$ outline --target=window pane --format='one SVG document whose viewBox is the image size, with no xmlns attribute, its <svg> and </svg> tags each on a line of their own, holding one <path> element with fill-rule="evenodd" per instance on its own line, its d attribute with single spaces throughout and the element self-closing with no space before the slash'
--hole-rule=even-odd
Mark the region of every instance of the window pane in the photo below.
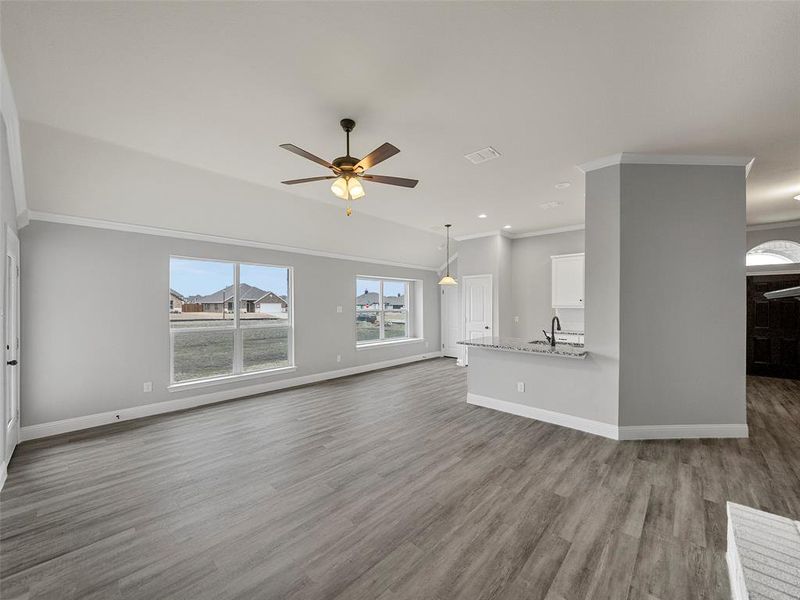
<svg viewBox="0 0 800 600">
<path fill-rule="evenodd" d="M 199 332 L 174 332 L 173 359 L 174 381 L 178 382 L 232 374 L 233 370 L 234 331 L 201 331 Z"/>
<path fill-rule="evenodd" d="M 239 308 L 240 326 L 245 327 L 272 325 L 288 323 L 289 311 L 289 269 L 284 267 L 276 267 L 241 264 L 240 269 L 240 304 Z"/>
<path fill-rule="evenodd" d="M 170 258 L 169 318 L 171 327 L 176 328 L 233 325 L 232 301 L 234 276 L 234 267 L 233 263 L 176 258 Z"/>
<path fill-rule="evenodd" d="M 407 282 L 388 281 L 384 281 L 383 298 L 384 308 L 387 310 L 402 310 L 406 308 Z"/>
<path fill-rule="evenodd" d="M 370 311 L 356 310 L 356 326 L 357 342 L 371 341 L 380 339 L 380 313 L 376 311 Z"/>
<path fill-rule="evenodd" d="M 256 327 L 242 330 L 243 346 L 243 368 L 244 372 L 259 371 L 274 368 L 289 366 L 288 343 L 289 329 L 288 325 L 276 325 L 278 326 Z"/>
<path fill-rule="evenodd" d="M 356 279 L 356 310 L 362 310 L 371 309 L 375 310 L 380 308 L 380 281 L 367 279 Z"/>
<path fill-rule="evenodd" d="M 385 321 L 384 330 L 386 339 L 408 337 L 408 311 L 400 311 L 388 310 L 384 313 L 385 317 Z"/>
</svg>

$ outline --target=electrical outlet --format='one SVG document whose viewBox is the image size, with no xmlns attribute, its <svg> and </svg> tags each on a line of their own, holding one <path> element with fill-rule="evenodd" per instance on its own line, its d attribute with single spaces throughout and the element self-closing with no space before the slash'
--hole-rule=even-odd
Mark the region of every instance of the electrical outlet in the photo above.
<svg viewBox="0 0 800 600">
<path fill-rule="evenodd" d="M 152 392 L 153 388 L 153 386 L 152 382 L 144 382 L 143 385 L 143 391 L 144 393 L 148 393 Z"/>
<path fill-rule="evenodd" d="M 521 321 L 520 320 L 519 316 L 514 316 L 514 323 L 518 323 L 517 324 Z"/>
<path fill-rule="evenodd" d="M 343 307 L 341 306 L 337 306 L 336 308 L 336 312 L 338 313 L 342 313 L 343 311 Z"/>
<path fill-rule="evenodd" d="M 339 354 L 337 354 L 336 359 L 337 363 L 341 362 L 341 355 Z"/>
<path fill-rule="evenodd" d="M 525 390 L 525 383 L 523 382 L 517 382 L 517 391 L 520 392 L 524 392 Z"/>
</svg>

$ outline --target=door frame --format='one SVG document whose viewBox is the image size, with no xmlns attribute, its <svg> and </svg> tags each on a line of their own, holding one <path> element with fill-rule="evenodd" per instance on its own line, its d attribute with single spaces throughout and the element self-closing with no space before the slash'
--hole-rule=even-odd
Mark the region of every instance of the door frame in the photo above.
<svg viewBox="0 0 800 600">
<path fill-rule="evenodd" d="M 494 285 L 492 273 L 486 273 L 484 274 L 466 275 L 461 277 L 461 281 L 466 289 L 466 281 L 470 279 L 488 278 L 490 287 L 490 297 L 492 305 L 492 309 L 490 317 L 493 335 L 494 333 L 495 324 L 494 313 L 495 309 L 494 304 Z M 466 325 L 466 293 L 460 293 L 460 310 L 461 314 L 460 321 L 460 326 L 461 336 L 463 340 L 467 340 Z M 468 348 L 463 345 L 457 363 L 460 366 L 468 366 Z"/>
<path fill-rule="evenodd" d="M 9 334 L 8 327 L 9 319 L 13 319 L 12 325 L 14 331 L 10 334 L 15 338 L 10 345 L 4 352 L 5 361 L 19 360 L 20 338 L 20 269 L 19 265 L 20 251 L 19 239 L 14 231 L 6 225 L 5 262 L 5 279 L 4 283 L 5 291 L 2 301 L 3 331 L 3 345 L 8 341 Z M 5 428 L 5 446 L 3 450 L 3 463 L 7 465 L 19 441 L 20 425 L 20 378 L 18 362 L 16 366 L 3 365 L 2 389 L 4 408 L 8 407 L 9 393 L 12 393 L 11 406 L 12 417 L 3 424 Z M 8 274 L 9 258 L 11 258 L 16 271 L 10 279 Z M 13 291 L 8 289 L 8 281 L 14 281 Z M 9 296 L 12 292 L 14 297 L 9 303 Z"/>
</svg>

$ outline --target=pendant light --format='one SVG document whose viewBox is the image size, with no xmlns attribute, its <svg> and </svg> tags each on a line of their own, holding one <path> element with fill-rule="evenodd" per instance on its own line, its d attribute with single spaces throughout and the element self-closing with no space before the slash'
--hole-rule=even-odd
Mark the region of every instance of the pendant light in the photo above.
<svg viewBox="0 0 800 600">
<path fill-rule="evenodd" d="M 452 224 L 445 224 L 446 230 L 447 239 L 446 244 L 447 251 L 446 273 L 439 282 L 439 285 L 444 286 L 455 286 L 459 284 L 456 279 L 450 275 L 449 270 L 449 265 L 450 261 L 449 256 L 449 230 Z"/>
</svg>

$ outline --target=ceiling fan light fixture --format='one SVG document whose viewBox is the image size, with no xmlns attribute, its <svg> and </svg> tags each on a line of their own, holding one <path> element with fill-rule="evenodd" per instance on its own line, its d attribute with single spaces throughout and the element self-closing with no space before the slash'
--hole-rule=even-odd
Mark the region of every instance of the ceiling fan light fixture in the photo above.
<svg viewBox="0 0 800 600">
<path fill-rule="evenodd" d="M 350 195 L 350 199 L 356 200 L 365 196 L 365 191 L 361 182 L 357 177 L 350 177 L 347 182 L 347 189 Z"/>
<path fill-rule="evenodd" d="M 331 191 L 339 198 L 343 200 L 348 200 L 348 180 L 343 176 L 336 178 L 331 185 Z"/>
</svg>

